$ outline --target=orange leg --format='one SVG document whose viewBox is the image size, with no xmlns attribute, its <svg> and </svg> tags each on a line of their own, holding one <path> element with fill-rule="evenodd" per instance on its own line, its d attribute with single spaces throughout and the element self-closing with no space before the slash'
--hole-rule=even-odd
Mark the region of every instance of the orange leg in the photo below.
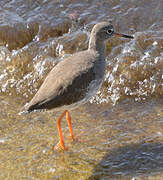
<svg viewBox="0 0 163 180">
<path fill-rule="evenodd" d="M 68 123 L 70 134 L 71 140 L 74 141 L 74 137 L 72 127 L 70 114 L 67 110 L 66 112 L 66 118 Z"/>
<path fill-rule="evenodd" d="M 64 142 L 63 136 L 61 128 L 61 121 L 66 114 L 66 118 L 68 123 L 70 134 L 70 136 L 73 142 L 74 138 L 72 127 L 70 114 L 66 109 L 58 119 L 57 121 L 57 125 L 59 133 L 60 140 L 58 144 L 57 145 L 57 149 L 59 145 L 63 150 L 67 150 L 66 149 Z"/>
<path fill-rule="evenodd" d="M 61 121 L 65 115 L 66 113 L 66 111 L 64 111 L 60 117 L 59 117 L 57 121 L 57 125 L 59 133 L 60 140 L 58 145 L 64 150 L 66 150 L 64 143 L 63 136 L 61 128 L 61 123 L 60 125 Z"/>
</svg>

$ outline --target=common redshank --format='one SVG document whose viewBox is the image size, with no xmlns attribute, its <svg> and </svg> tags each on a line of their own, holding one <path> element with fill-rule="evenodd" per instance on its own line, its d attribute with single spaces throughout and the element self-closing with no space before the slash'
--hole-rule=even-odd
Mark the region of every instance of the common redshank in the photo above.
<svg viewBox="0 0 163 180">
<path fill-rule="evenodd" d="M 133 38 L 133 36 L 116 33 L 115 34 L 113 26 L 107 22 L 100 22 L 94 26 L 91 32 L 89 43 L 89 46 L 87 50 L 76 53 L 57 64 L 49 73 L 41 86 L 38 91 L 29 103 L 25 106 L 25 110 L 29 112 L 36 110 L 45 109 L 47 110 L 52 109 L 58 109 L 64 111 L 57 121 L 57 125 L 59 133 L 60 140 L 59 145 L 63 150 L 67 150 L 66 149 L 60 124 L 62 119 L 65 115 L 68 123 L 70 134 L 72 141 L 74 141 L 74 138 L 69 110 L 78 106 L 86 102 L 93 96 L 94 96 L 101 86 L 104 78 L 106 64 L 105 59 L 105 41 L 112 36 L 115 36 L 127 38 Z"/>
</svg>

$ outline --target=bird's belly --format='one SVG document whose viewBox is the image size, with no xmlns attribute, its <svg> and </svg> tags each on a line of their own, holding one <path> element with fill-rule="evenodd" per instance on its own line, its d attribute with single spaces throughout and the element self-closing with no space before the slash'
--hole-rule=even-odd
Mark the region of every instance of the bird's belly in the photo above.
<svg viewBox="0 0 163 180">
<path fill-rule="evenodd" d="M 86 94 L 86 98 L 85 96 L 86 99 L 90 99 L 91 97 L 95 95 L 100 88 L 102 84 L 102 80 L 93 80 L 90 84 L 88 90 Z"/>
<path fill-rule="evenodd" d="M 91 97 L 95 96 L 97 92 L 100 88 L 102 84 L 102 80 L 95 80 L 91 81 L 91 82 L 88 88 L 84 98 L 76 103 L 73 104 L 74 107 L 76 107 L 76 105 L 84 104 L 85 103 L 91 99 Z"/>
</svg>

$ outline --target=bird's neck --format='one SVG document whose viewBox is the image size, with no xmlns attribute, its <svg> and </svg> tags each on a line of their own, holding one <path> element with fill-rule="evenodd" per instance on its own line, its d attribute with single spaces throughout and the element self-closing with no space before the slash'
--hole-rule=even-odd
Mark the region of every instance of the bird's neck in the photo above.
<svg viewBox="0 0 163 180">
<path fill-rule="evenodd" d="M 91 50 L 97 51 L 100 55 L 100 56 L 105 57 L 105 42 L 102 41 L 102 42 L 97 39 L 96 37 L 92 36 L 91 37 L 89 41 L 89 45 L 88 49 Z"/>
</svg>

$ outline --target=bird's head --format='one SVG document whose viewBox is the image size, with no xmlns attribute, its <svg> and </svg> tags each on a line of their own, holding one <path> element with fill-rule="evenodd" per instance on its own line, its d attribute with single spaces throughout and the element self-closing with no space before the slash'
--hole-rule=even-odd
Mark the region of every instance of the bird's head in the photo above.
<svg viewBox="0 0 163 180">
<path fill-rule="evenodd" d="M 101 41 L 105 41 L 106 40 L 112 36 L 116 36 L 121 37 L 133 39 L 133 36 L 122 34 L 121 34 L 114 32 L 114 28 L 113 25 L 112 25 L 108 22 L 101 22 L 97 24 L 93 27 L 91 34 L 95 36 L 97 40 Z"/>
</svg>

